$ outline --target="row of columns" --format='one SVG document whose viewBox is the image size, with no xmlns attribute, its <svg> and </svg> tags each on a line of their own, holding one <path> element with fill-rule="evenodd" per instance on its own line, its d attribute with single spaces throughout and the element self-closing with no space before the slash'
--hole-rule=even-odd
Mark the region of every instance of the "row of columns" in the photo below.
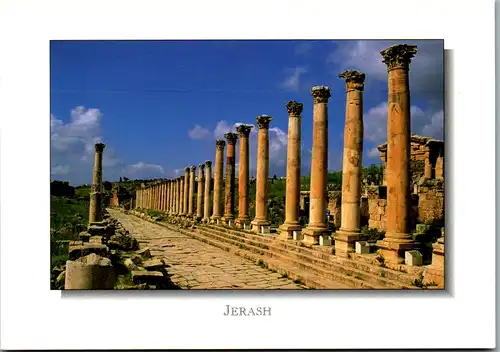
<svg viewBox="0 0 500 352">
<path fill-rule="evenodd" d="M 213 212 L 210 208 L 211 161 L 199 165 L 198 180 L 198 196 L 196 218 L 218 224 L 234 225 L 260 233 L 269 233 L 270 223 L 267 215 L 269 160 L 269 125 L 272 120 L 271 116 L 261 115 L 256 118 L 259 127 L 258 138 L 255 218 L 250 222 L 248 210 L 249 162 L 249 135 L 252 125 L 239 125 L 236 129 L 237 133 L 224 134 L 227 142 L 224 213 L 222 207 L 223 156 L 226 144 L 225 140 L 217 140 L 214 175 Z M 377 243 L 381 254 L 386 260 L 400 262 L 406 250 L 418 247 L 410 235 L 410 211 L 411 207 L 410 186 L 410 102 L 408 72 L 411 59 L 417 52 L 416 46 L 404 45 L 395 45 L 381 52 L 388 71 L 388 134 L 386 180 L 387 188 L 387 228 L 385 238 Z M 301 123 L 302 103 L 291 101 L 286 105 L 288 116 L 288 136 L 286 194 L 286 215 L 284 223 L 280 226 L 278 238 L 283 240 L 296 239 L 310 245 L 330 245 L 332 237 L 326 223 L 328 147 L 328 99 L 332 96 L 327 86 L 316 86 L 311 89 L 313 100 L 313 132 L 310 189 L 310 215 L 308 225 L 303 230 L 299 222 Z M 360 228 L 360 206 L 362 171 L 363 133 L 363 96 L 365 75 L 357 71 L 346 70 L 338 76 L 346 81 L 346 105 L 343 162 L 341 228 L 334 235 L 336 254 L 343 255 L 353 251 L 355 242 L 361 239 Z M 138 190 L 137 206 L 142 208 L 159 207 L 164 211 L 178 215 L 193 216 L 193 199 L 195 166 L 186 169 L 185 177 L 167 181 L 166 186 L 156 185 Z M 240 141 L 239 158 L 239 214 L 235 222 L 234 214 L 235 162 L 235 146 L 239 136 Z M 166 205 L 154 203 L 159 191 L 166 200 Z"/>
</svg>

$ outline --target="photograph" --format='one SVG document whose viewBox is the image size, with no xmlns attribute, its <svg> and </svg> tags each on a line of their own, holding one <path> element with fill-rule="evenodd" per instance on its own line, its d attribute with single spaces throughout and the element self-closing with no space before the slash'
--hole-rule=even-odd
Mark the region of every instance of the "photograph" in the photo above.
<svg viewBox="0 0 500 352">
<path fill-rule="evenodd" d="M 445 290 L 445 52 L 443 39 L 353 40 L 50 40 L 50 271 L 47 276 L 51 290 Z"/>
</svg>

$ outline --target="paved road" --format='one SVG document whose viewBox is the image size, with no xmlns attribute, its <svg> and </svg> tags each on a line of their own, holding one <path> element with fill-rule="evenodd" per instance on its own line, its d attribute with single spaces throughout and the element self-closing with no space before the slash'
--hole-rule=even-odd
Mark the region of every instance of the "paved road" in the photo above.
<svg viewBox="0 0 500 352">
<path fill-rule="evenodd" d="M 183 289 L 304 289 L 303 285 L 297 284 L 288 278 L 282 278 L 281 275 L 259 266 L 253 262 L 192 238 L 188 236 L 113 209 L 108 209 L 110 215 L 121 223 L 139 242 L 141 248 L 149 247 L 153 257 L 163 257 L 167 266 L 167 270 L 173 283 Z"/>
</svg>

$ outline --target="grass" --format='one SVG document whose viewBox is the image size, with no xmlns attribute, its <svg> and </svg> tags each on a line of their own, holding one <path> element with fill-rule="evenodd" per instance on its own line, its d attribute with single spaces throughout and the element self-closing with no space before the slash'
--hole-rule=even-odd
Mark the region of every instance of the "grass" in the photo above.
<svg viewBox="0 0 500 352">
<path fill-rule="evenodd" d="M 87 227 L 88 221 L 89 201 L 77 197 L 73 198 L 57 197 L 52 196 L 51 199 L 51 226 L 50 233 L 51 255 L 51 268 L 63 265 L 68 259 L 68 246 L 57 242 L 57 241 L 70 240 L 76 240 L 80 231 L 84 231 Z"/>
</svg>

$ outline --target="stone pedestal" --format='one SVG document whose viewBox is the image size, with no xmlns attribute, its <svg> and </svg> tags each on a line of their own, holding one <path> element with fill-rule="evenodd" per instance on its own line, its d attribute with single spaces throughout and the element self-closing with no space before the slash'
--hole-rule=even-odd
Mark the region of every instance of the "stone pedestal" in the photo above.
<svg viewBox="0 0 500 352">
<path fill-rule="evenodd" d="M 445 288 L 445 233 L 444 228 L 442 228 L 441 235 L 437 242 L 433 244 L 432 261 L 431 265 L 429 265 L 424 273 L 424 283 L 428 284 L 432 283 L 437 284 L 438 288 Z"/>
<path fill-rule="evenodd" d="M 113 289 L 116 279 L 115 271 L 111 263 L 110 259 L 101 257 L 93 253 L 92 253 L 84 257 L 80 258 L 75 261 L 68 260 L 66 263 L 65 286 L 65 290 L 80 290 Z"/>
<path fill-rule="evenodd" d="M 288 135 L 287 158 L 286 189 L 285 208 L 286 214 L 284 224 L 280 225 L 278 239 L 285 240 L 289 240 L 294 238 L 294 232 L 300 232 L 302 228 L 299 221 L 300 207 L 300 176 L 301 172 L 300 168 L 301 164 L 301 115 L 303 108 L 303 104 L 295 101 L 289 101 L 286 106 L 288 114 Z"/>
<path fill-rule="evenodd" d="M 348 252 L 354 252 L 355 242 L 360 240 L 361 236 L 360 227 L 360 214 L 361 208 L 360 204 L 361 194 L 362 168 L 363 136 L 363 98 L 362 94 L 364 87 L 365 74 L 360 72 L 347 70 L 341 73 L 339 77 L 345 79 L 346 89 L 346 114 L 344 134 L 344 141 L 341 210 L 341 227 L 335 234 L 335 253 L 339 256 L 348 256 Z"/>
<path fill-rule="evenodd" d="M 223 140 L 216 140 L 216 152 L 215 161 L 214 180 L 213 203 L 213 214 L 211 218 L 212 223 L 218 224 L 222 216 L 221 208 L 222 200 L 222 190 L 223 168 L 223 160 L 224 150 L 226 142 Z"/>
<path fill-rule="evenodd" d="M 270 223 L 267 216 L 268 201 L 269 167 L 269 125 L 273 117 L 266 115 L 261 115 L 256 118 L 256 120 L 259 126 L 258 137 L 257 165 L 256 182 L 256 196 L 255 217 L 251 223 L 253 231 L 257 233 L 269 233 L 271 223 Z"/>
<path fill-rule="evenodd" d="M 309 222 L 306 228 L 302 232 L 304 236 L 303 243 L 307 245 L 318 245 L 320 236 L 331 235 L 326 225 L 326 209 L 327 201 L 326 197 L 327 179 L 328 153 L 328 100 L 331 95 L 329 87 L 323 86 L 315 86 L 311 91 L 314 103 L 313 114 L 313 138 L 311 167 L 310 188 L 310 201 Z"/>
<path fill-rule="evenodd" d="M 205 161 L 206 168 L 205 169 L 205 181 L 204 202 L 204 213 L 203 222 L 208 223 L 210 222 L 210 214 L 211 210 L 210 203 L 210 191 L 212 176 L 212 163 L 210 160 L 206 160 L 208 161 Z"/>
<path fill-rule="evenodd" d="M 239 209 L 239 213 L 235 223 L 238 228 L 244 228 L 250 223 L 248 194 L 249 176 L 249 136 L 250 132 L 253 127 L 252 125 L 245 125 L 243 124 L 236 127 L 236 130 L 239 134 L 240 141 L 239 144 L 240 148 L 239 159 L 239 175 L 238 179 Z"/>
<path fill-rule="evenodd" d="M 204 164 L 200 164 L 198 165 L 199 169 L 198 179 L 197 198 L 197 209 L 196 218 L 199 222 L 203 217 L 203 203 L 204 199 L 205 183 L 205 178 L 204 171 L 205 166 Z"/>
<path fill-rule="evenodd" d="M 234 226 L 234 197 L 235 181 L 235 145 L 239 136 L 235 133 L 227 133 L 223 136 L 225 136 L 228 145 L 226 159 L 226 169 L 225 192 L 225 210 L 224 215 L 222 219 L 222 224 L 230 226 Z"/>
<path fill-rule="evenodd" d="M 89 223 L 94 222 L 98 222 L 102 221 L 102 210 L 103 212 L 102 203 L 103 202 L 102 195 L 102 165 L 103 151 L 106 145 L 102 143 L 95 143 L 95 152 L 94 163 L 93 176 L 90 196 L 89 215 Z"/>
<path fill-rule="evenodd" d="M 387 261 L 398 263 L 404 263 L 404 251 L 415 249 L 419 246 L 411 237 L 410 232 L 411 193 L 410 184 L 410 154 L 411 150 L 410 127 L 410 100 L 408 71 L 411 59 L 417 52 L 416 46 L 406 45 L 396 45 L 382 51 L 383 61 L 387 66 L 389 75 L 388 100 L 388 130 L 387 153 L 387 168 L 386 175 L 387 191 L 386 234 L 384 239 L 377 242 L 380 254 Z"/>
</svg>

